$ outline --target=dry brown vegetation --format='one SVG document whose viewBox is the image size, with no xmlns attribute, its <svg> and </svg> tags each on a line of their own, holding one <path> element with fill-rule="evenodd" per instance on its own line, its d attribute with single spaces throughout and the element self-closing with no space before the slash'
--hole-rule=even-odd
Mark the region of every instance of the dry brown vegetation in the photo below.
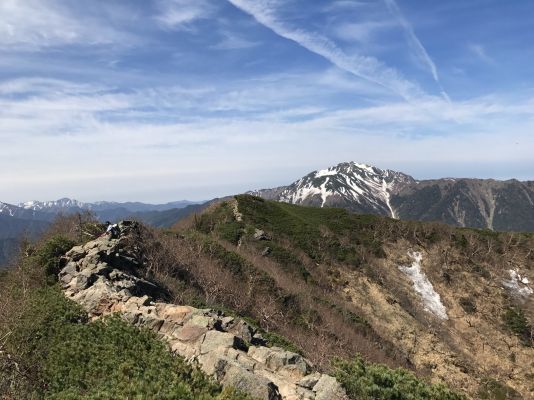
<svg viewBox="0 0 534 400">
<path fill-rule="evenodd" d="M 251 245 L 243 243 L 237 253 L 231 244 L 217 241 L 196 232 L 181 233 L 163 232 L 145 228 L 141 242 L 149 245 L 142 249 L 147 266 L 146 275 L 169 288 L 176 303 L 219 308 L 248 318 L 265 331 L 286 337 L 317 364 L 327 366 L 334 356 L 350 356 L 359 352 L 369 360 L 395 365 L 407 366 L 403 359 L 397 359 L 394 348 L 380 338 L 363 319 L 359 319 L 357 306 L 336 297 L 326 269 L 315 266 L 315 280 L 321 284 L 311 286 L 302 280 L 296 279 L 293 273 L 281 270 L 279 265 L 270 259 L 255 253 Z M 224 257 L 230 257 L 229 262 L 224 261 Z"/>
<path fill-rule="evenodd" d="M 510 269 L 518 269 L 532 279 L 534 263 L 534 240 L 532 235 L 451 228 L 443 224 L 396 221 L 390 219 L 350 214 L 342 210 L 316 209 L 269 202 L 249 196 L 239 196 L 234 200 L 220 203 L 167 231 L 144 229 L 141 249 L 146 259 L 146 274 L 167 286 L 176 303 L 201 305 L 229 310 L 251 319 L 265 331 L 286 337 L 307 356 L 320 366 L 328 368 L 333 356 L 350 357 L 359 352 L 368 360 L 412 368 L 420 375 L 429 375 L 433 381 L 444 381 L 475 396 L 489 378 L 496 379 L 513 393 L 513 388 L 527 398 L 532 395 L 532 323 L 534 316 L 531 298 L 521 299 L 502 287 Z M 423 268 L 447 308 L 449 321 L 441 322 L 425 311 L 409 280 L 399 271 L 398 266 L 409 264 L 408 249 L 423 252 Z M 268 240 L 256 240 L 254 234 L 256 229 L 264 230 Z M 236 204 L 242 220 L 238 221 L 234 212 Z"/>
</svg>

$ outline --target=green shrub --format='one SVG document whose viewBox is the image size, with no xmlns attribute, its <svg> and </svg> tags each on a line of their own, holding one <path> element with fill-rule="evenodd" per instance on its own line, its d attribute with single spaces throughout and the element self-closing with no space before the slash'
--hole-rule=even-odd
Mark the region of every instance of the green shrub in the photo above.
<svg viewBox="0 0 534 400">
<path fill-rule="evenodd" d="M 306 281 L 307 281 L 310 276 L 310 272 L 306 268 L 298 257 L 291 251 L 283 247 L 273 243 L 270 244 L 271 251 L 268 256 L 272 258 L 281 265 L 284 270 L 291 273 L 295 273 Z"/>
<path fill-rule="evenodd" d="M 56 285 L 36 291 L 25 312 L 9 341 L 9 348 L 18 350 L 26 368 L 34 377 L 36 398 L 63 399 L 156 398 L 190 400 L 197 399 L 211 399 L 240 400 L 248 397 L 229 390 L 222 392 L 220 386 L 180 358 L 172 355 L 161 341 L 150 331 L 136 328 L 117 317 L 110 317 L 87 324 L 87 316 L 78 305 L 66 299 Z"/>
<path fill-rule="evenodd" d="M 233 251 L 229 251 L 223 246 L 214 240 L 208 237 L 204 237 L 203 239 L 204 248 L 206 253 L 215 258 L 227 269 L 235 275 L 241 276 L 245 274 L 249 266 L 246 260 L 240 255 Z"/>
<path fill-rule="evenodd" d="M 267 331 L 261 328 L 258 321 L 248 316 L 239 316 L 258 331 L 265 340 L 268 347 L 276 346 L 295 353 L 303 355 L 303 351 L 295 344 L 286 338 L 276 333 L 271 331 Z"/>
<path fill-rule="evenodd" d="M 77 243 L 61 235 L 57 235 L 52 237 L 42 244 L 36 251 L 35 256 L 38 263 L 44 268 L 46 275 L 55 277 L 59 273 L 60 267 L 59 259 Z"/>
<path fill-rule="evenodd" d="M 466 313 L 472 314 L 476 312 L 477 311 L 477 307 L 475 302 L 474 301 L 471 297 L 461 297 L 459 301 L 460 306 L 461 306 Z"/>
<path fill-rule="evenodd" d="M 217 231 L 221 238 L 237 246 L 241 238 L 244 233 L 244 224 L 236 221 L 230 221 L 230 222 L 218 226 Z"/>
<path fill-rule="evenodd" d="M 518 392 L 504 384 L 493 379 L 483 379 L 479 389 L 478 394 L 480 400 L 522 400 L 522 396 Z"/>
<path fill-rule="evenodd" d="M 236 197 L 242 215 L 246 222 L 272 233 L 273 243 L 282 238 L 289 239 L 294 246 L 300 249 L 316 262 L 324 262 L 335 261 L 355 266 L 360 266 L 362 261 L 362 252 L 368 252 L 378 257 L 383 257 L 385 254 L 382 247 L 382 241 L 374 237 L 373 231 L 380 220 L 377 216 L 351 214 L 344 209 L 328 208 L 304 207 L 264 200 L 250 195 L 240 195 Z"/>
<path fill-rule="evenodd" d="M 274 346 L 279 347 L 291 352 L 299 354 L 303 354 L 302 349 L 301 349 L 293 343 L 284 337 L 279 335 L 274 332 L 268 332 L 262 330 L 261 333 L 262 337 L 267 341 L 267 345 L 270 347 Z"/>
<path fill-rule="evenodd" d="M 503 315 L 503 321 L 506 328 L 516 335 L 522 340 L 524 344 L 528 345 L 532 345 L 532 328 L 524 314 L 523 310 L 516 306 L 512 307 L 508 307 Z"/>
<path fill-rule="evenodd" d="M 458 235 L 455 234 L 453 237 L 453 240 L 456 246 L 461 249 L 467 249 L 469 243 L 465 235 L 464 234 Z"/>
<path fill-rule="evenodd" d="M 391 369 L 384 365 L 367 363 L 363 361 L 359 356 L 351 361 L 336 359 L 333 363 L 335 375 L 347 392 L 350 399 L 369 400 L 466 400 L 465 396 L 453 392 L 442 385 L 431 385 L 419 379 L 414 375 L 406 370 L 402 369 Z"/>
</svg>

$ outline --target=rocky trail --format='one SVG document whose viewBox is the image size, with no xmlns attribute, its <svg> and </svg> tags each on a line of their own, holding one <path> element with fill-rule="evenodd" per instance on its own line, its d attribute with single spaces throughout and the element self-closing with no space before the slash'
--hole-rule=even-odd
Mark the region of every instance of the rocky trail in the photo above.
<svg viewBox="0 0 534 400">
<path fill-rule="evenodd" d="M 135 223 L 121 222 L 121 236 L 114 240 L 104 236 L 72 249 L 62 259 L 62 268 L 59 277 L 65 296 L 81 305 L 93 319 L 116 313 L 134 325 L 152 330 L 168 345 L 171 351 L 198 365 L 204 372 L 213 377 L 224 386 L 231 386 L 246 392 L 259 399 L 272 400 L 346 400 L 347 396 L 339 383 L 331 376 L 316 371 L 311 363 L 301 355 L 276 347 L 271 347 L 256 329 L 243 320 L 212 309 L 200 309 L 185 305 L 170 304 L 159 300 L 164 290 L 153 283 L 140 277 L 138 272 L 143 263 L 137 253 L 134 238 L 138 227 Z"/>
</svg>

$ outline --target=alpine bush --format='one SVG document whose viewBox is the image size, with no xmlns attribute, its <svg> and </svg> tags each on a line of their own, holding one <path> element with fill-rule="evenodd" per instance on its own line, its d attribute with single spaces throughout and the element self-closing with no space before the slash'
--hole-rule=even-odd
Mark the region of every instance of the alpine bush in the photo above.
<svg viewBox="0 0 534 400">
<path fill-rule="evenodd" d="M 367 400 L 466 400 L 465 396 L 453 392 L 442 385 L 434 385 L 424 382 L 408 371 L 401 368 L 397 369 L 391 369 L 384 365 L 368 363 L 364 362 L 359 356 L 351 361 L 336 359 L 333 363 L 335 375 L 347 392 L 350 399 Z"/>
</svg>

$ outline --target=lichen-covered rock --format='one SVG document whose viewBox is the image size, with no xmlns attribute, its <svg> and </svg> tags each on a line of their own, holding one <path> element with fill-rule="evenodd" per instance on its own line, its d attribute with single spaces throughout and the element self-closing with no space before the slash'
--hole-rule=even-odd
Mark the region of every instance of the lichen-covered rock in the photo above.
<svg viewBox="0 0 534 400">
<path fill-rule="evenodd" d="M 66 296 L 80 304 L 94 318 L 114 313 L 120 313 L 124 319 L 133 324 L 153 330 L 167 343 L 172 351 L 199 365 L 203 371 L 213 376 L 222 384 L 240 389 L 261 400 L 346 400 L 346 394 L 334 377 L 314 372 L 310 362 L 298 354 L 275 347 L 265 347 L 266 342 L 256 330 L 243 320 L 208 309 L 199 309 L 184 305 L 176 305 L 156 301 L 160 288 L 138 275 L 141 262 L 134 249 L 130 249 L 132 236 L 139 227 L 134 223 L 122 222 L 120 237 L 113 239 L 103 236 L 82 246 L 73 247 L 62 260 L 64 266 L 58 277 Z"/>
</svg>

